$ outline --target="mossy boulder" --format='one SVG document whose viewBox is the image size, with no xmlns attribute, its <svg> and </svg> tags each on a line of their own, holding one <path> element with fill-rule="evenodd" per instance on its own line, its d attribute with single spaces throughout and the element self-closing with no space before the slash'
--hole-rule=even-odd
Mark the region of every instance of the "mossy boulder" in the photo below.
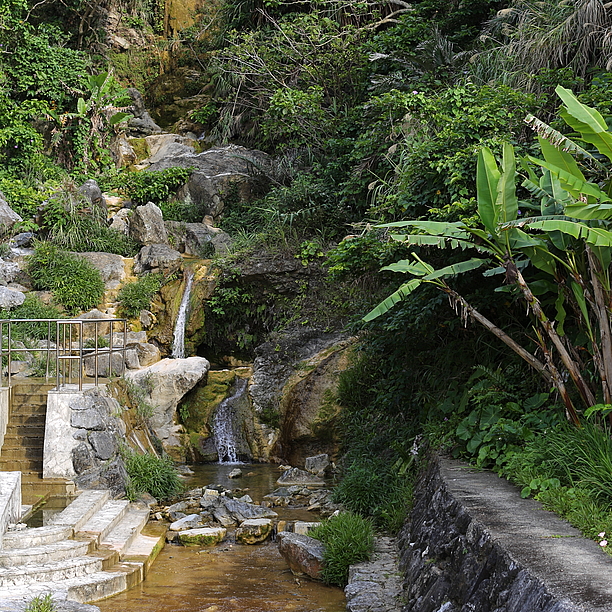
<svg viewBox="0 0 612 612">
<path fill-rule="evenodd" d="M 221 527 L 216 528 L 205 528 L 191 529 L 179 532 L 179 540 L 182 545 L 187 546 L 213 546 L 221 542 L 225 538 L 227 529 Z"/>
<path fill-rule="evenodd" d="M 263 518 L 258 519 L 251 519 L 244 521 L 236 531 L 235 536 L 237 542 L 250 545 L 262 542 L 268 538 L 272 531 L 272 523 L 271 519 Z"/>
</svg>

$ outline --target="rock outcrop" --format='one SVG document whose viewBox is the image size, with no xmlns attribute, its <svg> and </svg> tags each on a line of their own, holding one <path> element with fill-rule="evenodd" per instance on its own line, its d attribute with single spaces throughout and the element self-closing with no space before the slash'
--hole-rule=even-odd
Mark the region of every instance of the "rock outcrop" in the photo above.
<svg viewBox="0 0 612 612">
<path fill-rule="evenodd" d="M 129 229 L 131 237 L 139 243 L 145 245 L 151 245 L 168 244 L 168 236 L 164 224 L 163 215 L 159 207 L 152 202 L 149 202 L 145 205 L 135 207 L 130 219 Z"/>
<path fill-rule="evenodd" d="M 23 220 L 16 212 L 11 209 L 5 199 L 3 194 L 0 191 L 0 235 L 1 235 L 7 232 L 17 223 Z"/>
<path fill-rule="evenodd" d="M 277 537 L 279 542 L 279 551 L 287 563 L 294 574 L 305 574 L 314 579 L 320 579 L 323 566 L 323 558 L 325 547 L 320 541 L 308 536 L 287 532 L 280 532 Z"/>
<path fill-rule="evenodd" d="M 167 452 L 177 458 L 182 458 L 183 449 L 178 434 L 181 428 L 176 423 L 176 413 L 177 407 L 182 398 L 201 381 L 206 377 L 210 366 L 209 361 L 202 357 L 192 357 L 185 359 L 164 359 L 148 367 L 126 374 L 126 378 L 141 389 L 143 401 L 152 407 L 152 415 L 150 419 L 151 427 Z"/>
<path fill-rule="evenodd" d="M 151 165 L 147 170 L 162 170 L 173 167 L 194 168 L 186 186 L 178 196 L 182 199 L 189 198 L 196 205 L 203 208 L 206 215 L 210 215 L 216 221 L 222 216 L 225 205 L 225 200 L 229 197 L 237 197 L 242 201 L 247 201 L 260 193 L 263 183 L 267 183 L 265 173 L 270 171 L 271 160 L 269 156 L 261 151 L 249 150 L 236 145 L 230 145 L 223 147 L 213 148 L 198 154 L 188 154 L 170 155 Z"/>
</svg>

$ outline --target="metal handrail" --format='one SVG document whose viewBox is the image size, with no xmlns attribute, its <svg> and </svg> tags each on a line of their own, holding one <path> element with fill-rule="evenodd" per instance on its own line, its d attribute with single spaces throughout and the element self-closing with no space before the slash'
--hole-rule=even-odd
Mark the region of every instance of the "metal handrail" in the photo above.
<svg viewBox="0 0 612 612">
<path fill-rule="evenodd" d="M 17 353 L 46 353 L 45 379 L 49 379 L 51 358 L 54 354 L 56 385 L 58 390 L 63 386 L 77 383 L 80 391 L 83 387 L 85 359 L 94 358 L 94 385 L 99 386 L 98 364 L 100 358 L 108 357 L 108 375 L 113 373 L 112 360 L 113 354 L 121 352 L 123 359 L 123 367 L 125 368 L 127 337 L 127 319 L 0 319 L 0 387 L 11 386 L 12 367 L 13 355 Z M 25 346 L 21 348 L 13 346 L 13 328 L 25 323 L 47 323 L 46 345 L 32 348 Z M 99 346 L 99 337 L 109 337 L 108 347 Z M 98 334 L 101 325 L 109 325 L 109 334 Z M 93 338 L 93 346 L 85 346 L 87 338 Z M 7 366 L 6 385 L 4 381 L 5 357 Z M 89 332 L 87 325 L 94 326 L 93 337 Z M 115 340 L 122 336 L 119 345 L 115 346 Z M 115 331 L 115 324 L 120 326 L 121 331 Z M 56 334 L 52 340 L 52 328 Z M 45 339 L 39 342 L 45 343 Z"/>
</svg>

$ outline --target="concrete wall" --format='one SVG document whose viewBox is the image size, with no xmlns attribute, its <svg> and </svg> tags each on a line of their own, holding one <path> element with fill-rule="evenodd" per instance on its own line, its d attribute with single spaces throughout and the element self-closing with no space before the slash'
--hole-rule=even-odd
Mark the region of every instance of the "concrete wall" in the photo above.
<svg viewBox="0 0 612 612">
<path fill-rule="evenodd" d="M 10 401 L 9 403 L 10 395 L 10 390 L 8 387 L 0 388 L 0 456 L 4 441 L 4 437 L 6 433 L 7 425 L 8 424 Z"/>
<path fill-rule="evenodd" d="M 72 452 L 80 442 L 73 437 L 74 430 L 71 425 L 71 404 L 78 404 L 79 399 L 83 398 L 83 391 L 60 391 L 53 389 L 48 392 L 45 432 L 43 462 L 43 478 L 60 478 L 73 479 L 76 475 L 73 465 Z"/>
<path fill-rule="evenodd" d="M 612 569 L 612 560 L 595 542 L 582 538 L 578 531 L 531 499 L 522 499 L 517 488 L 492 473 L 475 471 L 460 462 L 435 458 L 422 476 L 415 490 L 415 504 L 409 520 L 398 536 L 401 564 L 405 577 L 405 612 L 610 612 L 612 608 L 612 584 L 608 578 Z"/>
<path fill-rule="evenodd" d="M 21 472 L 0 472 L 0 551 L 3 547 L 3 536 L 9 524 L 18 522 L 21 515 Z"/>
</svg>

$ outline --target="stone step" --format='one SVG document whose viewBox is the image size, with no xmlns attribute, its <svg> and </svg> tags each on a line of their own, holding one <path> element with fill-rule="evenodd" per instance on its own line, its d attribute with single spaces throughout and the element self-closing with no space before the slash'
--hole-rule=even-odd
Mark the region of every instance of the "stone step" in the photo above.
<svg viewBox="0 0 612 612">
<path fill-rule="evenodd" d="M 135 538 L 129 548 L 123 552 L 123 560 L 126 562 L 139 562 L 143 563 L 143 567 L 144 575 L 146 576 L 152 564 L 165 545 L 166 527 L 160 530 L 156 530 L 156 534 L 147 534 L 141 533 Z"/>
<path fill-rule="evenodd" d="M 43 446 L 39 446 L 25 447 L 21 447 L 2 447 L 0 458 L 0 461 L 5 460 L 34 459 L 42 459 Z"/>
<path fill-rule="evenodd" d="M 8 568 L 0 568 L 0 588 L 29 585 L 44 582 L 52 582 L 85 576 L 102 570 L 102 562 L 99 558 L 93 557 L 81 556 L 65 560 L 48 562 L 44 564 L 19 566 Z"/>
<path fill-rule="evenodd" d="M 98 545 L 123 518 L 128 511 L 130 502 L 126 500 L 110 500 L 103 505 L 101 509 L 88 520 L 75 534 L 78 537 L 94 539 Z"/>
<path fill-rule="evenodd" d="M 101 541 L 101 545 L 118 552 L 122 561 L 127 552 L 133 544 L 147 522 L 149 515 L 149 509 L 130 508 L 129 510 L 119 523 Z"/>
<path fill-rule="evenodd" d="M 6 532 L 3 541 L 4 549 L 15 549 L 33 547 L 38 547 L 56 543 L 71 537 L 73 533 L 73 529 L 68 526 L 47 526 L 31 528 L 22 531 Z"/>
<path fill-rule="evenodd" d="M 78 497 L 61 512 L 53 517 L 50 523 L 54 525 L 62 525 L 71 526 L 76 532 L 110 499 L 110 493 L 108 490 L 85 490 Z"/>
<path fill-rule="evenodd" d="M 117 565 L 112 571 L 106 571 L 96 572 L 83 577 L 72 578 L 60 581 L 39 583 L 34 585 L 20 586 L 4 589 L 0 592 L 0 600 L 5 601 L 28 602 L 35 596 L 51 593 L 56 601 L 66 599 L 80 603 L 92 602 L 107 598 L 122 592 L 128 589 L 142 581 L 142 565 L 135 563 Z"/>
<path fill-rule="evenodd" d="M 45 432 L 45 423 L 36 423 L 14 424 L 9 420 L 9 422 L 5 436 L 12 436 L 35 437 L 39 436 L 43 437 Z"/>
<path fill-rule="evenodd" d="M 47 402 L 47 395 L 42 393 L 29 395 L 26 393 L 21 393 L 13 392 L 11 399 L 11 413 L 28 412 L 39 412 L 40 407 L 46 410 Z"/>
<path fill-rule="evenodd" d="M 12 425 L 22 425 L 45 424 L 46 416 L 44 413 L 21 412 L 17 413 L 13 412 L 10 416 L 10 421 Z"/>
<path fill-rule="evenodd" d="M 36 471 L 42 473 L 43 464 L 42 459 L 37 460 L 35 459 L 11 460 L 4 460 L 0 459 L 0 471 Z"/>
<path fill-rule="evenodd" d="M 17 566 L 42 565 L 57 561 L 64 561 L 76 557 L 81 557 L 87 555 L 91 548 L 91 542 L 83 540 L 64 540 L 53 543 L 49 543 L 34 547 L 14 548 L 7 550 L 0 551 L 0 568 L 13 568 Z"/>
</svg>

